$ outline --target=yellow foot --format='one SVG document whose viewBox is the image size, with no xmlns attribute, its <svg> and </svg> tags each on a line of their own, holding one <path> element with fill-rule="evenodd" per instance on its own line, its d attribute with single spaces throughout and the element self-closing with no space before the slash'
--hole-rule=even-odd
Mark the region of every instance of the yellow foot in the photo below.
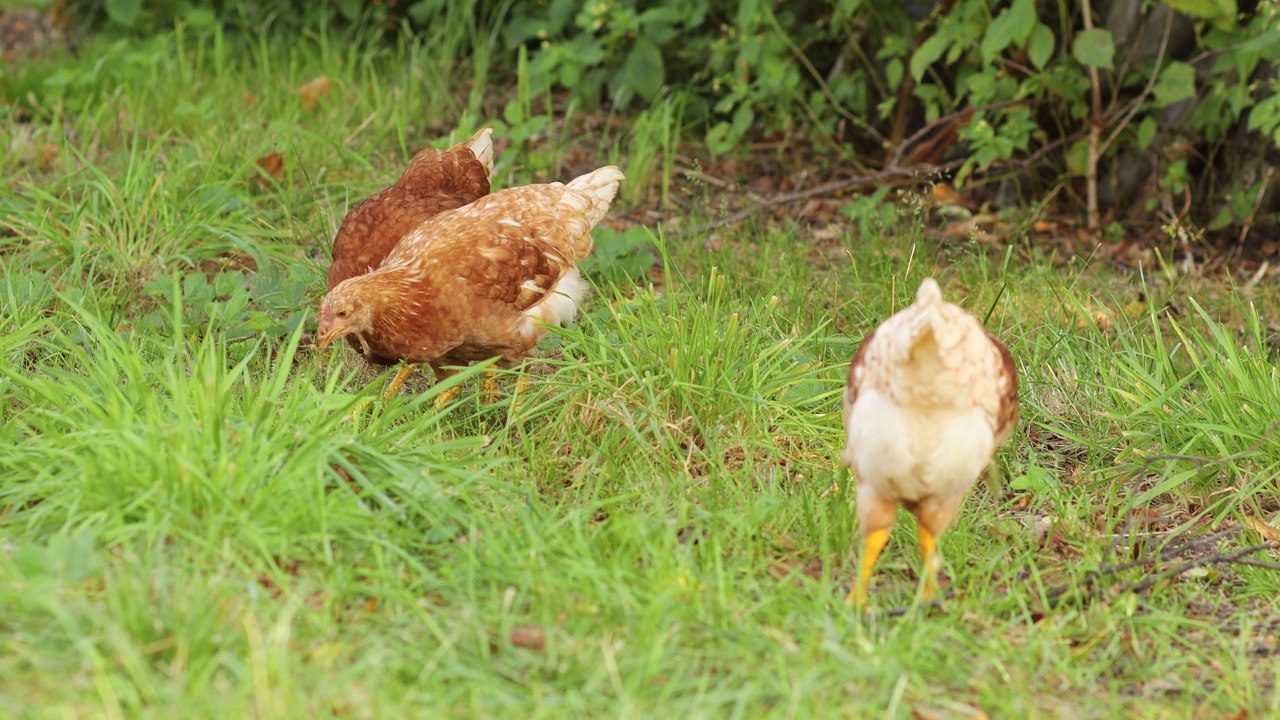
<svg viewBox="0 0 1280 720">
<path fill-rule="evenodd" d="M 434 407 L 440 408 L 450 403 L 457 397 L 461 390 L 460 386 L 455 386 L 442 392 L 434 398 L 432 403 Z"/>
<path fill-rule="evenodd" d="M 938 574 L 940 569 L 941 561 L 937 548 L 937 537 L 922 524 L 918 526 L 918 539 L 922 554 L 923 575 L 919 595 L 920 603 L 929 603 L 937 597 L 939 591 Z"/>
<path fill-rule="evenodd" d="M 867 592 L 875 563 L 887 543 L 889 536 L 889 528 L 879 528 L 865 534 L 863 540 L 863 548 L 858 582 L 854 585 L 846 599 L 846 603 L 861 611 L 867 606 Z"/>
<path fill-rule="evenodd" d="M 357 416 L 361 413 L 371 404 L 371 400 L 365 399 L 359 403 L 350 411 L 346 417 L 346 422 L 354 424 Z"/>
<path fill-rule="evenodd" d="M 498 390 L 497 381 L 497 373 L 494 371 L 485 371 L 486 378 L 483 382 L 481 390 L 482 394 L 481 401 L 484 404 L 491 404 L 496 402 L 500 395 Z"/>
<path fill-rule="evenodd" d="M 529 375 L 522 375 L 517 381 L 513 394 L 513 398 L 512 410 L 519 410 L 523 402 L 523 396 L 529 385 Z"/>
</svg>

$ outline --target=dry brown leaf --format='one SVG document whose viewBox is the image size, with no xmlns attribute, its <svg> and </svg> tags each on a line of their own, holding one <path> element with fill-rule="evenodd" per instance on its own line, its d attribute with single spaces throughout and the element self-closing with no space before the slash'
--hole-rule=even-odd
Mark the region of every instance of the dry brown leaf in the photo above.
<svg viewBox="0 0 1280 720">
<path fill-rule="evenodd" d="M 256 163 L 266 174 L 275 179 L 280 179 L 283 175 L 285 162 L 283 156 L 277 152 L 271 152 L 257 159 Z"/>
<path fill-rule="evenodd" d="M 546 647 L 546 639 L 545 634 L 541 626 L 534 624 L 527 624 L 513 628 L 510 635 L 512 644 L 518 647 L 544 651 Z"/>
<path fill-rule="evenodd" d="M 1280 543 L 1280 529 L 1266 523 L 1258 518 L 1253 516 L 1246 517 L 1246 524 L 1254 530 L 1261 534 L 1266 541 Z"/>
<path fill-rule="evenodd" d="M 1067 229 L 1068 225 L 1064 222 L 1060 222 L 1044 220 L 1039 220 L 1034 222 L 1033 227 L 1034 232 L 1044 233 L 1062 231 Z"/>
<path fill-rule="evenodd" d="M 320 98 L 327 95 L 331 87 L 332 82 L 328 76 L 320 76 L 299 87 L 297 91 L 301 96 L 301 100 L 302 104 L 305 109 L 310 109 L 315 106 Z"/>
<path fill-rule="evenodd" d="M 946 183 L 939 183 L 931 186 L 931 193 L 935 199 L 942 204 L 963 204 L 963 198 L 953 187 Z"/>
<path fill-rule="evenodd" d="M 52 169 L 52 166 L 59 156 L 60 152 L 60 146 L 53 144 L 42 144 L 39 148 L 39 154 L 42 168 L 47 171 Z"/>
</svg>

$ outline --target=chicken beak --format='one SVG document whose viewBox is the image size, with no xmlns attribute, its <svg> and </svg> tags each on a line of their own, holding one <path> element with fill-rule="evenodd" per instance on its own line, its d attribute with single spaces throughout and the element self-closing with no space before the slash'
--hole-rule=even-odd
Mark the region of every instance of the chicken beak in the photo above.
<svg viewBox="0 0 1280 720">
<path fill-rule="evenodd" d="M 317 331 L 317 338 L 316 345 L 318 349 L 323 350 L 329 346 L 342 332 L 344 326 L 340 323 L 334 323 L 332 319 L 326 313 L 326 309 L 322 309 L 319 320 Z"/>
<path fill-rule="evenodd" d="M 330 326 L 329 323 L 322 323 L 318 330 L 317 347 L 322 350 L 326 348 L 338 337 L 342 334 L 343 328 L 341 325 Z"/>
</svg>

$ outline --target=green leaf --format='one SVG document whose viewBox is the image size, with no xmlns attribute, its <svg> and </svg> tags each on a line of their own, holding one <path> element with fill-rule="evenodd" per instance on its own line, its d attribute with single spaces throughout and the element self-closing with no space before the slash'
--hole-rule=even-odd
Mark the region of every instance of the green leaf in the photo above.
<svg viewBox="0 0 1280 720">
<path fill-rule="evenodd" d="M 1175 10 L 1191 17 L 1206 20 L 1220 29 L 1227 30 L 1234 28 L 1236 23 L 1237 5 L 1236 0 L 1165 0 L 1166 4 Z"/>
<path fill-rule="evenodd" d="M 142 0 L 108 0 L 105 5 L 108 16 L 113 22 L 125 28 L 133 28 L 138 21 L 142 11 Z"/>
<path fill-rule="evenodd" d="M 1115 49 L 1111 33 L 1107 29 L 1094 29 L 1081 31 L 1076 37 L 1073 47 L 1073 55 L 1077 61 L 1086 66 L 1099 67 L 1110 70 L 1114 68 L 1113 61 Z"/>
<path fill-rule="evenodd" d="M 750 128 L 755 118 L 755 113 L 749 104 L 744 103 L 738 107 L 734 114 L 732 125 L 732 129 L 735 134 L 739 136 L 745 135 Z"/>
<path fill-rule="evenodd" d="M 1161 71 L 1158 79 L 1153 88 L 1156 107 L 1166 107 L 1172 104 L 1194 96 L 1195 92 L 1195 72 L 1192 66 L 1183 62 L 1174 61 L 1167 64 Z"/>
<path fill-rule="evenodd" d="M 885 78 L 889 87 L 898 87 L 901 83 L 904 69 L 901 60 L 894 59 L 885 64 Z"/>
<path fill-rule="evenodd" d="M 952 41 L 950 37 L 940 34 L 935 34 L 929 38 L 917 48 L 910 61 L 910 73 L 914 80 L 919 83 L 925 71 L 943 55 Z"/>
<path fill-rule="evenodd" d="M 1085 175 L 1087 171 L 1087 163 L 1089 146 L 1087 140 L 1082 139 L 1071 145 L 1068 149 L 1065 157 L 1069 172 L 1075 175 Z"/>
<path fill-rule="evenodd" d="M 1051 57 L 1056 45 L 1056 41 L 1052 29 L 1040 22 L 1032 32 L 1028 41 L 1027 48 L 1030 59 L 1037 69 L 1043 69 Z"/>
<path fill-rule="evenodd" d="M 1001 52 L 1012 45 L 1024 44 L 1038 23 L 1033 0 L 1015 0 L 1010 8 L 995 18 L 988 27 L 981 45 L 981 51 L 984 63 L 989 63 Z"/>
<path fill-rule="evenodd" d="M 1153 139 L 1158 128 L 1156 122 L 1150 117 L 1145 117 L 1138 126 L 1137 131 L 1137 142 L 1139 149 L 1144 150 L 1149 146 Z"/>
<path fill-rule="evenodd" d="M 662 55 L 656 44 L 645 38 L 639 38 L 627 57 L 625 66 L 627 82 L 643 100 L 652 101 L 661 90 L 665 77 Z"/>
<path fill-rule="evenodd" d="M 1274 94 L 1255 105 L 1250 111 L 1247 123 L 1247 129 L 1251 131 L 1259 131 L 1264 134 L 1277 133 L 1277 144 L 1280 145 L 1280 94 Z"/>
</svg>

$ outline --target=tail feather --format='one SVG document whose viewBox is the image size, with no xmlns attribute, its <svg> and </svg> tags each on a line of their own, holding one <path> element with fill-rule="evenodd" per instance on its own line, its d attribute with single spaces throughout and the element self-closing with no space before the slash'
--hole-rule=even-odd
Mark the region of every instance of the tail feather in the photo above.
<svg viewBox="0 0 1280 720">
<path fill-rule="evenodd" d="M 585 194 L 589 202 L 589 207 L 585 209 L 588 215 L 592 217 L 591 222 L 593 226 L 605 213 L 618 192 L 620 183 L 625 177 L 621 171 L 615 166 L 606 166 L 574 179 L 568 183 L 567 188 Z"/>
<path fill-rule="evenodd" d="M 918 289 L 915 302 L 916 305 L 924 306 L 935 305 L 942 303 L 943 299 L 939 284 L 932 278 L 926 278 L 921 284 Z"/>
<path fill-rule="evenodd" d="M 574 179 L 563 187 L 567 190 L 558 202 L 562 216 L 570 230 L 566 239 L 570 242 L 570 254 L 578 261 L 591 251 L 593 243 L 591 231 L 607 212 L 618 191 L 620 182 L 624 179 L 623 173 L 616 167 L 606 166 Z"/>
<path fill-rule="evenodd" d="M 487 127 L 478 131 L 468 140 L 464 144 L 475 156 L 485 168 L 487 175 L 492 176 L 494 161 L 494 150 L 492 136 L 493 128 Z"/>
</svg>

